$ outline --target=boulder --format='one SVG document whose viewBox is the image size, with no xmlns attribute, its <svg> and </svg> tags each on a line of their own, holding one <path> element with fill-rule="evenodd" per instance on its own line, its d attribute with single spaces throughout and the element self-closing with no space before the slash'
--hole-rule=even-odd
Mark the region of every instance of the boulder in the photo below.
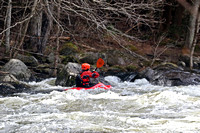
<svg viewBox="0 0 200 133">
<path fill-rule="evenodd" d="M 15 93 L 16 88 L 12 85 L 8 83 L 0 83 L 0 95 L 6 95 Z"/>
<path fill-rule="evenodd" d="M 30 88 L 32 88 L 28 85 L 21 82 L 12 82 L 8 83 L 0 83 L 0 95 L 9 95 L 15 93 L 19 93 L 23 92 L 30 91 Z"/>
<path fill-rule="evenodd" d="M 47 63 L 55 64 L 53 63 L 55 63 L 55 59 L 56 57 L 54 53 L 50 53 L 47 58 Z M 60 57 L 58 57 L 58 63 L 62 62 L 61 61 Z"/>
<path fill-rule="evenodd" d="M 55 54 L 54 53 L 50 53 L 48 56 L 47 60 L 49 61 L 47 62 L 54 63 L 55 61 Z"/>
<path fill-rule="evenodd" d="M 107 54 L 107 63 L 109 66 L 113 66 L 117 65 L 124 66 L 128 64 L 132 63 L 133 59 L 134 60 L 127 52 L 128 51 L 118 51 L 114 50 L 116 51 L 109 50 L 111 51 L 107 51 L 106 56 Z"/>
<path fill-rule="evenodd" d="M 77 46 L 71 42 L 68 42 L 60 46 L 60 51 L 58 52 L 62 55 L 66 55 L 66 56 L 70 55 L 74 55 L 74 54 L 79 52 L 77 51 L 79 51 Z"/>
<path fill-rule="evenodd" d="M 92 65 L 96 65 L 97 60 L 100 58 L 104 59 L 105 63 L 106 62 L 106 58 L 107 58 L 105 54 L 101 53 L 88 52 L 83 54 L 79 57 L 80 62 L 84 63 L 88 63 Z"/>
<path fill-rule="evenodd" d="M 29 66 L 37 66 L 39 63 L 37 59 L 33 56 L 26 56 L 21 54 L 17 54 L 16 59 L 18 59 L 22 61 L 24 63 Z"/>
<path fill-rule="evenodd" d="M 185 85 L 183 86 L 192 85 L 199 85 L 200 83 L 200 75 L 198 74 L 192 73 L 185 71 L 177 66 L 171 63 L 166 63 L 168 64 L 163 64 L 156 67 L 152 69 L 153 68 L 148 68 L 141 72 L 139 77 L 141 78 L 145 78 L 151 83 L 155 85 L 168 86 L 176 86 Z"/>
<path fill-rule="evenodd" d="M 0 95 L 7 95 L 15 93 L 18 93 L 30 90 L 31 87 L 27 84 L 23 82 L 17 80 L 12 74 L 8 74 L 4 73 L 5 74 L 1 74 L 0 77 Z"/>
<path fill-rule="evenodd" d="M 57 85 L 64 86 L 70 86 L 75 85 L 75 78 L 80 71 L 81 69 L 81 65 L 77 63 L 74 63 L 70 62 L 58 73 L 55 84 Z"/>
<path fill-rule="evenodd" d="M 13 75 L 19 80 L 24 81 L 29 81 L 31 77 L 31 72 L 25 64 L 21 61 L 17 59 L 12 59 L 7 63 L 5 64 L 1 70 L 7 72 L 8 72 Z"/>
</svg>

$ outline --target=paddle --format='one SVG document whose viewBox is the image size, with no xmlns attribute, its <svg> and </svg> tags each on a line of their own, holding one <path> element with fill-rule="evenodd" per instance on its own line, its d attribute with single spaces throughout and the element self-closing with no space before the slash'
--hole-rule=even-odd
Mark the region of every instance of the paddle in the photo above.
<svg viewBox="0 0 200 133">
<path fill-rule="evenodd" d="M 104 60 L 101 58 L 100 57 L 97 61 L 95 70 L 96 72 L 97 68 L 99 68 L 103 66 L 104 64 Z"/>
</svg>

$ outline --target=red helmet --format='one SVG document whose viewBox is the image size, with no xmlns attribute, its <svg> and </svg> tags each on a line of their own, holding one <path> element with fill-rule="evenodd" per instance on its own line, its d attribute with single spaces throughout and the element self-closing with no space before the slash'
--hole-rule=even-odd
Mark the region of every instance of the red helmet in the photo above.
<svg viewBox="0 0 200 133">
<path fill-rule="evenodd" d="M 82 70 L 89 70 L 90 69 L 90 65 L 87 63 L 83 63 L 82 66 Z"/>
</svg>

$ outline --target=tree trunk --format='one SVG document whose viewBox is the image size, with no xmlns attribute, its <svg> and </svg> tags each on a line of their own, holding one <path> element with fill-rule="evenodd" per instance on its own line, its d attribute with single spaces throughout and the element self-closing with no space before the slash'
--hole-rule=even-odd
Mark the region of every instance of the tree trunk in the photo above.
<svg viewBox="0 0 200 133">
<path fill-rule="evenodd" d="M 31 37 L 30 36 L 30 41 L 29 46 L 26 47 L 33 49 L 32 50 L 32 51 L 37 52 L 38 52 L 38 48 L 41 44 L 41 37 L 42 21 L 42 11 L 40 11 L 32 17 L 29 25 L 30 29 L 29 31 L 31 32 L 29 33 Z"/>
<path fill-rule="evenodd" d="M 193 3 L 195 4 L 192 4 L 190 3 L 186 0 L 175 0 L 179 2 L 179 4 L 181 4 L 190 14 L 189 28 L 187 34 L 185 43 L 185 47 L 189 49 L 193 49 L 191 48 L 192 46 L 192 44 L 194 41 L 195 27 L 196 23 L 197 15 L 199 4 L 196 3 L 199 3 L 199 0 L 194 0 L 194 2 Z"/>
<path fill-rule="evenodd" d="M 193 41 L 190 51 L 190 68 L 192 71 L 193 67 L 193 56 L 195 48 L 197 41 L 197 36 L 199 28 L 199 20 L 197 20 L 195 32 Z"/>
<path fill-rule="evenodd" d="M 200 0 L 196 0 L 194 4 L 194 14 L 192 14 L 194 18 L 193 19 L 195 20 L 191 21 L 193 24 L 194 22 L 192 21 L 195 21 L 195 23 L 194 26 L 191 26 L 192 24 L 191 25 L 190 23 L 191 28 L 195 28 L 190 31 L 190 32 L 193 31 L 193 33 L 190 33 L 194 36 L 191 36 L 192 42 L 190 50 L 190 69 L 193 69 L 193 56 L 197 40 L 197 35 L 199 31 L 199 26 L 200 20 L 199 16 L 200 14 L 199 10 L 200 4 Z"/>
<path fill-rule="evenodd" d="M 182 24 L 182 20 L 184 13 L 185 9 L 182 5 L 178 4 L 174 5 L 179 7 L 175 8 L 174 14 L 175 13 L 173 17 L 173 24 L 175 28 L 176 29 L 174 33 L 173 33 L 175 38 L 178 40 L 180 39 L 180 31 L 182 27 L 181 24 Z"/>
<path fill-rule="evenodd" d="M 192 15 L 190 15 L 189 26 L 189 27 L 186 38 L 185 46 L 190 49 L 192 46 L 192 44 L 194 39 L 196 24 L 196 17 Z"/>
<path fill-rule="evenodd" d="M 60 23 L 60 12 L 61 0 L 59 0 L 58 4 L 59 4 L 57 8 L 57 23 L 58 21 L 57 26 L 57 30 L 56 37 L 57 35 L 56 44 L 56 48 L 55 61 L 54 66 L 55 64 L 54 68 L 55 67 L 53 74 L 55 77 L 57 74 L 57 68 L 59 56 L 59 42 L 60 28 L 59 21 Z"/>
<path fill-rule="evenodd" d="M 51 28 L 52 30 L 53 17 L 52 19 L 51 15 L 48 14 L 48 10 L 49 9 L 45 8 L 45 11 L 43 15 L 44 15 L 43 19 L 45 19 L 45 23 L 43 23 L 42 30 L 42 35 L 41 46 L 42 50 L 41 53 L 43 53 L 44 52 L 46 47 L 47 41 L 49 39 Z M 51 7 L 49 7 L 50 13 L 53 9 L 52 8 L 52 5 L 48 5 Z"/>
<path fill-rule="evenodd" d="M 9 28 L 11 25 L 11 18 L 12 4 L 11 5 L 12 0 L 9 0 L 8 2 L 8 6 L 6 16 L 6 28 L 8 28 L 8 30 L 6 32 L 5 44 L 6 46 L 6 52 L 7 54 L 10 50 L 10 28 Z"/>
<path fill-rule="evenodd" d="M 53 19 L 48 15 L 47 21 L 48 21 L 47 27 L 45 32 L 43 32 L 42 36 L 43 34 L 43 38 L 41 43 L 42 49 L 43 50 L 42 53 L 44 51 L 46 47 L 47 41 L 49 39 L 51 28 L 52 30 L 52 25 Z"/>
<path fill-rule="evenodd" d="M 184 14 L 185 8 L 181 5 L 179 4 L 177 8 L 175 10 L 174 23 L 175 25 L 180 26 L 181 26 L 182 22 L 182 19 Z"/>
<path fill-rule="evenodd" d="M 169 29 L 172 19 L 172 6 L 170 5 L 169 4 L 171 4 L 171 0 L 168 1 L 168 3 L 170 3 L 164 6 L 164 9 L 162 17 L 163 20 L 164 18 L 165 22 L 161 24 L 160 30 L 163 31 L 167 31 Z"/>
<path fill-rule="evenodd" d="M 21 35 L 23 35 L 20 42 L 18 46 L 18 48 L 19 50 L 22 45 L 24 41 L 26 33 L 27 33 L 28 26 L 30 21 L 30 20 L 29 18 L 25 24 L 24 29 L 24 30 L 23 34 Z M 31 12 L 30 17 L 31 18 L 34 16 L 36 8 L 38 1 L 39 0 L 34 0 L 34 4 L 33 4 Z M 13 56 L 15 57 L 16 56 L 18 52 L 16 51 Z"/>
</svg>

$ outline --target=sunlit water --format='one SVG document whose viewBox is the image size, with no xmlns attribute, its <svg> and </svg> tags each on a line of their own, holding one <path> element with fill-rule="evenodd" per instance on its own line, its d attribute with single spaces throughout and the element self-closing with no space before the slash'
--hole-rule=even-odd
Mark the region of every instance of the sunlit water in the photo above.
<svg viewBox="0 0 200 133">
<path fill-rule="evenodd" d="M 32 88 L 36 93 L 22 93 L 7 97 L 0 97 L 0 133 L 50 133 L 91 132 L 146 132 L 150 133 L 161 132 L 176 133 L 183 132 L 196 133 L 200 131 L 200 86 L 191 86 L 169 87 L 156 86 L 149 84 L 149 82 L 144 79 L 138 80 L 134 82 L 121 82 L 117 77 L 105 77 L 108 81 L 115 85 L 111 90 L 102 90 L 98 89 L 94 90 L 85 90 L 77 91 L 79 90 L 57 91 L 65 87 L 49 85 L 51 81 L 56 79 L 48 79 L 38 83 L 32 82 L 31 85 L 36 86 Z M 41 93 L 45 90 L 52 90 L 48 93 Z"/>
</svg>

